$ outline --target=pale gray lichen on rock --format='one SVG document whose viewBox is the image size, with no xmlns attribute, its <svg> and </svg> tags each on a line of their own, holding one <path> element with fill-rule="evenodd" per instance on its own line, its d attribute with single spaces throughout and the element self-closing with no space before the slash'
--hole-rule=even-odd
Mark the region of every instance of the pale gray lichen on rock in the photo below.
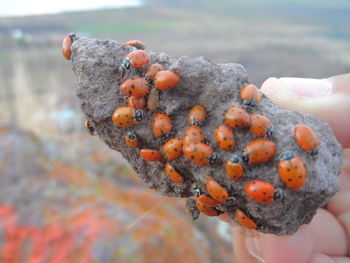
<svg viewBox="0 0 350 263">
<path fill-rule="evenodd" d="M 258 230 L 267 233 L 280 234 L 293 234 L 301 224 L 309 223 L 318 208 L 324 205 L 339 189 L 339 179 L 342 151 L 341 145 L 337 141 L 329 125 L 324 121 L 314 116 L 284 109 L 279 107 L 263 96 L 260 104 L 247 110 L 268 117 L 274 125 L 275 132 L 271 139 L 277 144 L 277 152 L 273 158 L 266 163 L 255 165 L 244 163 L 244 176 L 238 181 L 231 181 L 226 174 L 224 162 L 233 153 L 241 154 L 244 147 L 256 138 L 246 129 L 238 129 L 234 131 L 236 144 L 233 152 L 227 152 L 219 148 L 214 140 L 213 133 L 216 127 L 223 123 L 223 115 L 230 106 L 241 106 L 240 89 L 249 82 L 247 72 L 241 65 L 233 63 L 217 64 L 203 57 L 182 57 L 175 59 L 165 54 L 147 50 L 151 56 L 151 63 L 160 63 L 167 69 L 174 71 L 181 77 L 180 83 L 173 89 L 160 92 L 157 112 L 164 113 L 170 117 L 173 128 L 173 135 L 181 137 L 187 125 L 187 114 L 192 107 L 198 104 L 203 105 L 207 111 L 207 118 L 202 127 L 205 137 L 220 157 L 220 161 L 217 165 L 199 166 L 184 157 L 179 158 L 171 163 L 184 175 L 185 183 L 179 184 L 172 182 L 165 173 L 165 162 L 147 162 L 140 158 L 138 150 L 128 148 L 124 140 L 126 133 L 131 130 L 137 134 L 144 148 L 161 149 L 165 141 L 153 135 L 151 121 L 154 114 L 146 109 L 144 113 L 145 117 L 140 123 L 131 128 L 126 129 L 118 127 L 112 122 L 111 116 L 116 108 L 127 105 L 126 96 L 118 90 L 123 78 L 123 73 L 119 68 L 122 59 L 135 48 L 110 40 L 99 40 L 76 37 L 72 45 L 72 55 L 71 59 L 77 80 L 77 95 L 80 101 L 82 110 L 99 137 L 104 142 L 112 149 L 120 152 L 147 185 L 165 195 L 177 197 L 193 197 L 192 185 L 196 184 L 204 193 L 206 178 L 212 177 L 226 189 L 232 198 L 218 208 L 234 218 L 235 208 L 246 210 L 258 225 Z M 304 160 L 307 171 L 307 181 L 300 191 L 288 190 L 279 178 L 277 166 L 279 155 L 287 150 L 293 151 Z M 284 190 L 285 194 L 284 198 L 271 204 L 260 204 L 248 198 L 244 191 L 244 184 L 253 179 L 267 181 Z M 314 130 L 321 142 L 318 155 L 314 157 L 299 147 L 293 136 L 293 129 L 296 124 L 307 124 Z M 143 70 L 136 70 L 140 75 Z"/>
</svg>

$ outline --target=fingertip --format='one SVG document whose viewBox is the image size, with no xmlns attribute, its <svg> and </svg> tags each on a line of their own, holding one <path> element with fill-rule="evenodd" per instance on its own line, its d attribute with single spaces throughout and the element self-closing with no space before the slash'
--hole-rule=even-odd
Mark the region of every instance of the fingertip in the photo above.
<svg viewBox="0 0 350 263">
<path fill-rule="evenodd" d="M 259 233 L 257 236 L 257 244 L 260 248 L 262 257 L 266 262 L 271 263 L 278 263 L 282 262 L 287 263 L 293 263 L 298 262 L 303 263 L 308 261 L 312 252 L 313 243 L 310 232 L 307 226 L 301 226 L 295 234 L 291 236 L 286 235 L 282 236 L 277 236 L 269 234 L 265 234 Z"/>
<path fill-rule="evenodd" d="M 335 261 L 330 257 L 324 254 L 319 253 L 315 253 L 313 254 L 312 254 L 308 262 L 306 263 L 335 263 Z"/>
</svg>

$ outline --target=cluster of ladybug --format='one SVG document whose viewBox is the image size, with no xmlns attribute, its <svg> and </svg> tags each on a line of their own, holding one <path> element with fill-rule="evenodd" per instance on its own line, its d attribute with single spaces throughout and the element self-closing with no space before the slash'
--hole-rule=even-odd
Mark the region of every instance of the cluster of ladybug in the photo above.
<svg viewBox="0 0 350 263">
<path fill-rule="evenodd" d="M 278 146 L 272 140 L 266 139 L 274 135 L 274 127 L 270 120 L 264 116 L 250 112 L 260 103 L 260 92 L 255 85 L 250 84 L 243 87 L 240 93 L 243 107 L 232 106 L 223 114 L 224 123 L 218 126 L 213 132 L 214 138 L 218 146 L 225 151 L 232 151 L 235 146 L 234 130 L 241 129 L 249 129 L 250 133 L 260 138 L 254 140 L 245 146 L 242 155 L 234 154 L 224 163 L 227 177 L 233 181 L 238 181 L 244 174 L 244 163 L 256 165 L 268 162 L 275 154 Z M 121 62 L 120 69 L 130 75 L 119 87 L 121 92 L 128 96 L 128 106 L 120 107 L 115 110 L 112 116 L 112 121 L 121 128 L 129 128 L 139 123 L 144 115 L 143 110 L 147 107 L 149 111 L 156 111 L 158 104 L 158 91 L 172 89 L 181 81 L 177 73 L 163 68 L 161 64 L 150 64 L 150 54 L 144 50 L 146 45 L 139 41 L 127 41 L 124 45 L 138 48 L 126 56 Z M 174 167 L 171 162 L 179 158 L 183 155 L 193 163 L 197 165 L 213 165 L 217 163 L 218 155 L 212 148 L 204 137 L 201 127 L 206 117 L 206 109 L 201 105 L 195 105 L 188 114 L 188 125 L 182 137 L 171 138 L 172 124 L 168 115 L 161 113 L 156 113 L 152 120 L 152 129 L 155 136 L 163 138 L 166 142 L 163 146 L 163 150 L 166 160 L 165 171 L 169 178 L 176 183 L 182 184 L 186 180 Z M 209 176 L 205 185 L 207 193 L 201 193 L 198 187 L 193 188 L 195 198 L 190 198 L 188 204 L 194 218 L 198 217 L 199 212 L 209 216 L 217 216 L 222 214 L 218 206 L 229 199 L 229 194 L 222 186 Z M 307 175 L 305 166 L 301 158 L 291 151 L 287 151 L 282 154 L 278 163 L 278 170 L 281 181 L 288 187 L 297 191 L 301 189 L 305 183 Z M 253 180 L 245 184 L 244 189 L 246 194 L 251 200 L 263 204 L 270 204 L 282 198 L 283 191 L 267 181 Z M 313 130 L 307 125 L 299 124 L 294 127 L 294 137 L 301 149 L 308 151 L 312 155 L 316 155 L 320 142 Z M 139 150 L 140 157 L 146 161 L 154 162 L 163 160 L 163 154 L 158 150 L 143 148 Z M 235 216 L 237 221 L 249 228 L 257 229 L 257 224 L 243 211 L 236 209 Z M 125 143 L 131 148 L 136 148 L 141 145 L 136 132 L 128 131 L 125 137 Z M 73 40 L 70 34 L 63 40 L 63 55 L 69 60 L 71 55 L 70 47 Z M 86 120 L 85 127 L 94 135 L 94 130 Z M 135 72 L 142 72 L 140 77 Z M 194 210 L 198 212 L 196 216 Z"/>
</svg>

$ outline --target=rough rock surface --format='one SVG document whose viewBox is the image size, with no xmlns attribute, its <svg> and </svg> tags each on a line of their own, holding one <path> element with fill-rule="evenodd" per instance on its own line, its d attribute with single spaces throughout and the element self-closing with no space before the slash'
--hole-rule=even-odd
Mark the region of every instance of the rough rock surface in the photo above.
<svg viewBox="0 0 350 263">
<path fill-rule="evenodd" d="M 171 120 L 175 136 L 182 136 L 187 124 L 187 114 L 192 107 L 200 103 L 207 109 L 207 119 L 202 128 L 206 139 L 220 156 L 220 162 L 213 166 L 197 166 L 183 156 L 172 163 L 185 176 L 185 184 L 177 184 L 169 180 L 164 170 L 164 162 L 146 162 L 139 157 L 138 149 L 129 149 L 123 140 L 128 130 L 133 130 L 139 136 L 143 148 L 161 149 L 165 141 L 153 135 L 151 125 L 153 113 L 145 110 L 145 118 L 137 125 L 128 129 L 119 128 L 110 120 L 115 108 L 127 105 L 126 96 L 118 90 L 123 78 L 119 66 L 123 58 L 136 48 L 126 47 L 117 41 L 77 38 L 72 45 L 72 55 L 71 59 L 77 79 L 77 95 L 80 100 L 82 110 L 102 141 L 114 150 L 119 151 L 149 187 L 153 188 L 165 195 L 179 197 L 193 197 L 192 185 L 195 184 L 205 193 L 205 180 L 210 176 L 223 186 L 232 197 L 218 208 L 233 218 L 235 209 L 239 208 L 247 211 L 257 224 L 259 231 L 276 234 L 293 234 L 301 224 L 309 223 L 318 207 L 325 205 L 328 199 L 338 191 L 342 149 L 328 124 L 317 117 L 283 109 L 273 104 L 268 98 L 264 97 L 259 105 L 248 111 L 264 115 L 269 118 L 275 127 L 275 132 L 271 140 L 277 143 L 277 154 L 265 164 L 253 165 L 244 164 L 245 174 L 238 182 L 231 181 L 225 173 L 224 162 L 232 153 L 221 150 L 214 141 L 213 132 L 216 127 L 223 123 L 223 115 L 231 105 L 243 106 L 239 95 L 241 87 L 248 83 L 248 74 L 242 66 L 234 63 L 216 64 L 203 57 L 182 57 L 175 59 L 163 53 L 159 53 L 148 50 L 151 56 L 151 63 L 160 63 L 167 69 L 174 71 L 181 77 L 181 82 L 171 90 L 160 92 L 158 112 L 167 114 Z M 301 191 L 287 189 L 279 177 L 277 168 L 278 156 L 286 150 L 294 151 L 301 157 L 307 168 L 307 181 Z M 282 200 L 267 205 L 257 203 L 249 199 L 243 189 L 245 184 L 252 179 L 267 181 L 284 190 L 285 196 Z M 313 128 L 321 142 L 319 153 L 316 158 L 301 149 L 293 139 L 293 129 L 295 124 L 306 124 Z M 244 147 L 257 137 L 244 128 L 234 131 L 236 144 L 233 152 L 241 154 Z"/>
</svg>

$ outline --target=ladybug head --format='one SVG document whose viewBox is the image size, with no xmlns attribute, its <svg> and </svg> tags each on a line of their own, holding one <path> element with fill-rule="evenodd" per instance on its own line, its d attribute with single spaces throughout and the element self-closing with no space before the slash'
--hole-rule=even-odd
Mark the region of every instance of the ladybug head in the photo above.
<svg viewBox="0 0 350 263">
<path fill-rule="evenodd" d="M 255 101 L 252 99 L 254 98 L 248 100 L 244 100 L 243 102 L 244 106 L 251 107 L 255 107 L 256 105 Z"/>
<path fill-rule="evenodd" d="M 137 109 L 135 113 L 135 118 L 137 121 L 141 121 L 143 119 L 144 115 L 143 111 L 139 109 Z"/>
<path fill-rule="evenodd" d="M 274 131 L 275 131 L 273 126 L 272 126 L 268 128 L 267 127 L 266 135 L 267 137 L 271 137 L 274 133 Z"/>
<path fill-rule="evenodd" d="M 137 139 L 137 136 L 135 132 L 131 131 L 130 130 L 127 134 L 127 138 L 130 140 L 133 140 Z"/>
<path fill-rule="evenodd" d="M 71 39 L 71 40 L 73 44 L 73 40 L 74 42 L 77 38 L 76 34 L 75 33 L 71 33 L 67 35 L 69 36 L 68 37 Z"/>
<path fill-rule="evenodd" d="M 195 125 L 199 127 L 201 127 L 201 123 L 197 122 L 199 121 L 193 120 L 188 124 L 191 125 Z"/>
<path fill-rule="evenodd" d="M 318 153 L 318 147 L 316 147 L 311 150 L 310 151 L 310 155 L 312 156 L 316 156 Z"/>
<path fill-rule="evenodd" d="M 283 153 L 280 155 L 280 160 L 283 161 L 290 160 L 294 158 L 296 156 L 294 152 L 291 151 L 287 151 Z"/>
<path fill-rule="evenodd" d="M 242 159 L 246 162 L 249 162 L 249 153 L 245 151 L 244 151 L 242 155 Z"/>
<path fill-rule="evenodd" d="M 121 63 L 120 68 L 123 72 L 125 70 L 130 70 L 131 68 L 131 61 L 129 59 L 123 58 L 123 59 Z"/>
<path fill-rule="evenodd" d="M 279 188 L 276 188 L 273 195 L 273 199 L 276 201 L 278 201 L 284 198 L 285 196 L 285 194 L 283 190 Z"/>
<path fill-rule="evenodd" d="M 242 161 L 242 160 L 238 155 L 234 154 L 233 154 L 230 159 L 230 162 L 235 163 L 241 163 Z"/>
<path fill-rule="evenodd" d="M 193 194 L 195 197 L 199 197 L 201 194 L 200 188 L 195 184 L 192 185 L 192 190 Z"/>
<path fill-rule="evenodd" d="M 211 165 L 215 165 L 218 161 L 219 160 L 219 156 L 218 153 L 214 152 L 212 156 L 210 157 L 209 162 Z"/>
</svg>

